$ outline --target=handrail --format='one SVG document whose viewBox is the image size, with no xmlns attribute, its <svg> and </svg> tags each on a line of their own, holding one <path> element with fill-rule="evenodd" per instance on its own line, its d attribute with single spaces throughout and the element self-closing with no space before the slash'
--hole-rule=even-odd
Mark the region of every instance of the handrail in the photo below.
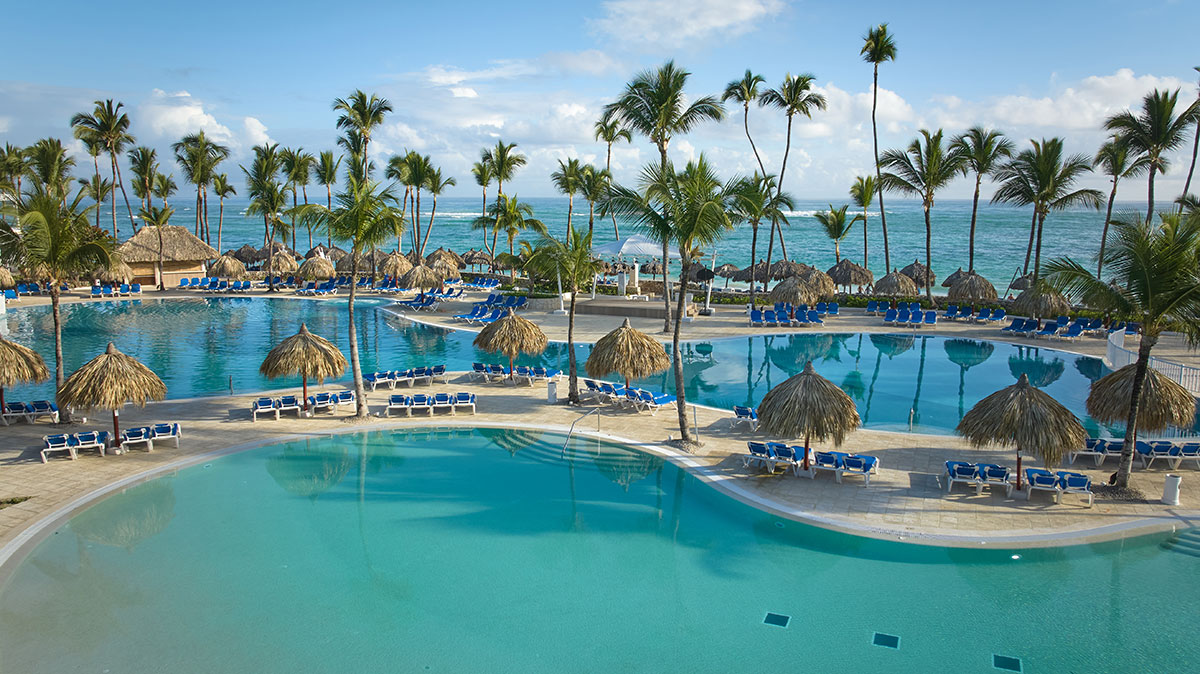
<svg viewBox="0 0 1200 674">
<path fill-rule="evenodd" d="M 565 452 L 575 428 L 576 424 L 592 414 L 599 414 L 602 408 L 596 407 L 579 417 L 572 423 L 570 427 L 560 454 L 560 458 L 565 458 Z M 599 417 L 597 417 L 598 429 L 599 431 Z"/>
<path fill-rule="evenodd" d="M 1186 365 L 1152 356 L 1149 360 L 1149 365 L 1170 379 L 1178 383 L 1194 395 L 1200 395 L 1200 368 Z M 1108 337 L 1104 363 L 1109 369 L 1116 370 L 1135 362 L 1138 357 L 1137 353 L 1124 347 L 1124 331 L 1119 330 Z"/>
</svg>

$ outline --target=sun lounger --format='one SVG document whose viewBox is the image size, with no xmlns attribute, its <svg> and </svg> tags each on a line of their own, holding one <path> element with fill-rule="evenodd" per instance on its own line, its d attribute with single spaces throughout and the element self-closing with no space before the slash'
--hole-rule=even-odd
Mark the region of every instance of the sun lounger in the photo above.
<svg viewBox="0 0 1200 674">
<path fill-rule="evenodd" d="M 1076 341 L 1083 333 L 1083 326 L 1077 322 L 1067 327 L 1065 331 L 1055 336 L 1063 340 Z"/>
<path fill-rule="evenodd" d="M 922 326 L 924 315 L 924 311 L 915 311 L 910 314 L 908 323 L 911 327 L 918 328 Z"/>
<path fill-rule="evenodd" d="M 369 386 L 371 391 L 375 391 L 378 386 L 385 385 L 390 389 L 394 389 L 396 382 L 389 371 L 377 371 L 363 376 L 363 380 L 364 386 Z"/>
<path fill-rule="evenodd" d="M 867 304 L 865 312 L 869 315 L 877 315 L 879 307 L 879 302 L 874 300 L 870 300 Z"/>
<path fill-rule="evenodd" d="M 1097 466 L 1101 465 L 1109 454 L 1107 441 L 1103 439 L 1089 438 L 1085 442 L 1085 448 L 1068 452 L 1067 456 L 1069 464 L 1073 464 L 1078 457 L 1085 456 L 1090 456 L 1095 458 L 1095 462 Z"/>
<path fill-rule="evenodd" d="M 616 386 L 607 382 L 601 382 L 600 387 L 604 402 L 621 406 L 626 402 L 626 389 L 622 386 Z"/>
<path fill-rule="evenodd" d="M 1045 326 L 1039 331 L 1033 334 L 1034 337 L 1048 337 L 1055 336 L 1060 328 L 1058 322 L 1047 322 Z"/>
<path fill-rule="evenodd" d="M 730 418 L 730 424 L 731 428 L 739 424 L 744 424 L 748 426 L 751 431 L 756 431 L 758 424 L 758 417 L 755 409 L 745 406 L 733 406 L 734 417 Z"/>
<path fill-rule="evenodd" d="M 830 452 L 818 451 L 814 453 L 813 461 L 810 465 L 809 477 L 815 477 L 816 471 L 828 471 L 837 474 L 842 467 L 842 458 L 843 454 L 840 452 Z"/>
<path fill-rule="evenodd" d="M 1001 308 L 994 311 L 991 316 L 988 320 L 988 322 L 993 323 L 997 323 L 1002 321 L 1006 319 L 1007 315 L 1005 309 Z"/>
<path fill-rule="evenodd" d="M 86 431 L 76 433 L 71 436 L 71 440 L 77 452 L 85 450 L 96 450 L 101 456 L 105 456 L 110 434 L 106 431 Z"/>
<path fill-rule="evenodd" d="M 72 460 L 77 459 L 76 444 L 71 436 L 66 434 L 43 435 L 43 447 L 40 452 L 41 459 L 43 463 L 48 463 L 48 455 L 52 452 L 67 452 Z"/>
<path fill-rule="evenodd" d="M 433 416 L 433 398 L 425 394 L 415 394 L 410 398 L 412 411 L 428 412 L 429 416 Z"/>
<path fill-rule="evenodd" d="M 665 393 L 657 395 L 645 390 L 639 390 L 637 393 L 639 397 L 639 405 L 643 408 L 650 410 L 653 416 L 661 407 L 668 406 L 673 406 L 677 401 L 676 397 Z"/>
<path fill-rule="evenodd" d="M 127 451 L 136 445 L 143 445 L 147 452 L 153 451 L 152 429 L 149 427 L 140 427 L 136 428 L 129 428 L 122 432 L 119 447 L 122 452 Z"/>
<path fill-rule="evenodd" d="M 893 324 L 897 323 L 898 317 L 898 311 L 895 309 L 888 309 L 885 313 L 883 320 L 883 324 Z"/>
<path fill-rule="evenodd" d="M 869 486 L 871 474 L 876 473 L 877 475 L 880 462 L 878 458 L 873 456 L 851 454 L 842 457 L 842 469 L 835 474 L 836 481 L 840 483 L 843 475 L 858 475 L 863 477 L 865 482 L 864 486 Z"/>
<path fill-rule="evenodd" d="M 337 393 L 335 397 L 337 407 L 340 407 L 344 405 L 355 406 L 356 400 L 355 392 L 350 390 L 344 390 Z"/>
<path fill-rule="evenodd" d="M 981 482 L 980 491 L 986 486 L 1000 486 L 1004 488 L 1006 497 L 1011 497 L 1011 493 L 1014 485 L 1011 479 L 1011 471 L 1007 467 L 994 464 L 978 464 L 978 475 Z"/>
<path fill-rule="evenodd" d="M 295 412 L 296 416 L 300 417 L 302 413 L 302 407 L 301 402 L 295 395 L 286 395 L 280 397 L 276 403 L 278 413 L 281 415 L 286 412 Z"/>
<path fill-rule="evenodd" d="M 1173 470 L 1178 465 L 1181 454 L 1178 448 L 1172 443 L 1168 441 L 1154 441 L 1147 444 L 1147 451 L 1143 452 L 1143 443 L 1138 441 L 1138 452 L 1142 459 L 1144 468 L 1148 468 L 1152 465 L 1154 461 L 1160 459 L 1165 460 L 1169 467 Z"/>
<path fill-rule="evenodd" d="M 1020 334 L 1028 336 L 1033 334 L 1038 328 L 1038 321 L 1034 319 L 1027 319 L 1024 323 L 1013 331 L 1016 334 Z"/>
<path fill-rule="evenodd" d="M 747 445 L 749 453 L 743 456 L 743 466 L 746 468 L 756 465 L 765 468 L 771 456 L 766 444 L 762 442 L 748 442 Z"/>
<path fill-rule="evenodd" d="M 431 407 L 431 414 L 441 410 L 448 412 L 453 415 L 455 411 L 454 406 L 454 401 L 450 394 L 444 393 L 438 393 L 433 396 Z"/>
<path fill-rule="evenodd" d="M 504 380 L 508 374 L 507 370 L 503 365 L 495 364 L 488 365 L 488 381 L 492 382 Z"/>
<path fill-rule="evenodd" d="M 469 375 L 472 381 L 486 381 L 488 376 L 487 367 L 481 363 L 472 363 L 472 370 Z"/>
<path fill-rule="evenodd" d="M 1031 468 L 1026 470 L 1027 486 L 1027 499 L 1032 496 L 1032 492 L 1038 490 L 1052 492 L 1055 496 L 1055 503 L 1059 502 L 1062 492 L 1062 488 L 1059 477 L 1049 471 L 1042 469 Z"/>
<path fill-rule="evenodd" d="M 18 421 L 23 420 L 29 423 L 33 423 L 29 416 L 29 408 L 24 402 L 7 402 L 4 407 L 2 414 L 0 418 L 5 426 L 9 425 L 10 421 Z"/>
<path fill-rule="evenodd" d="M 336 407 L 336 401 L 330 393 L 322 392 L 308 397 L 308 406 L 311 412 L 315 414 L 324 410 L 332 412 Z"/>
<path fill-rule="evenodd" d="M 556 380 L 562 375 L 561 371 L 538 366 L 531 369 L 532 370 L 535 381 L 541 382 L 544 381 Z"/>
<path fill-rule="evenodd" d="M 925 312 L 924 321 L 923 320 L 924 325 L 929 326 L 936 327 L 938 318 L 936 312 L 930 311 Z"/>
<path fill-rule="evenodd" d="M 829 302 L 827 310 L 827 316 L 840 316 L 840 306 L 838 302 Z"/>
<path fill-rule="evenodd" d="M 469 409 L 472 415 L 476 413 L 476 395 L 468 392 L 457 392 L 453 398 L 453 410 L 455 413 L 460 409 Z"/>
<path fill-rule="evenodd" d="M 1025 319 L 1017 318 L 1013 319 L 1009 325 L 1001 329 L 1002 332 L 1016 332 L 1023 327 L 1025 323 Z"/>
<path fill-rule="evenodd" d="M 947 493 L 951 492 L 954 484 L 959 483 L 969 485 L 975 489 L 977 495 L 982 494 L 982 480 L 979 474 L 979 467 L 975 464 L 959 461 L 947 461 L 945 470 L 946 488 Z"/>
<path fill-rule="evenodd" d="M 814 325 L 823 325 L 824 321 L 820 317 L 817 311 L 813 310 L 809 310 L 806 315 L 808 323 Z"/>
<path fill-rule="evenodd" d="M 429 369 L 430 371 L 431 382 L 437 382 L 448 383 L 448 376 L 446 366 L 443 364 L 438 364 Z"/>
<path fill-rule="evenodd" d="M 959 310 L 958 306 L 954 304 L 950 304 L 945 312 L 942 316 L 942 320 L 954 320 L 957 318 L 958 310 Z"/>
<path fill-rule="evenodd" d="M 1177 470 L 1184 462 L 1191 461 L 1195 461 L 1197 470 L 1200 470 L 1200 442 L 1192 442 L 1183 444 L 1179 446 L 1179 455 L 1176 467 Z"/>
<path fill-rule="evenodd" d="M 37 400 L 26 406 L 27 416 L 28 421 L 32 423 L 38 419 L 44 417 L 48 417 L 54 423 L 59 423 L 59 411 L 55 403 L 46 400 Z"/>
<path fill-rule="evenodd" d="M 277 404 L 274 399 L 267 397 L 260 397 L 252 402 L 252 422 L 256 422 L 259 415 L 263 414 L 273 416 L 276 421 L 279 417 Z"/>
<path fill-rule="evenodd" d="M 173 441 L 175 446 L 178 447 L 182 435 L 180 425 L 175 422 L 163 423 L 154 424 L 151 428 L 153 442 L 161 442 L 169 440 Z"/>
<path fill-rule="evenodd" d="M 796 465 L 796 458 L 794 450 L 785 443 L 777 442 L 767 442 L 768 457 L 760 461 L 769 472 L 774 473 L 779 466 L 783 467 L 785 471 L 790 468 L 794 470 Z"/>
<path fill-rule="evenodd" d="M 600 386 L 595 381 L 588 379 L 584 379 L 583 381 L 585 389 L 580 393 L 588 396 L 588 398 L 600 401 L 603 396 Z"/>
<path fill-rule="evenodd" d="M 392 411 L 403 411 L 406 416 L 411 416 L 411 410 L 412 406 L 410 397 L 402 394 L 392 394 L 389 398 L 388 404 L 385 410 L 385 416 L 392 416 Z"/>
<path fill-rule="evenodd" d="M 1057 475 L 1059 479 L 1060 491 L 1058 498 L 1060 504 L 1062 494 L 1078 494 L 1086 496 L 1089 508 L 1093 507 L 1094 503 L 1094 494 L 1091 489 L 1091 479 L 1083 474 L 1066 471 L 1059 471 Z"/>
</svg>

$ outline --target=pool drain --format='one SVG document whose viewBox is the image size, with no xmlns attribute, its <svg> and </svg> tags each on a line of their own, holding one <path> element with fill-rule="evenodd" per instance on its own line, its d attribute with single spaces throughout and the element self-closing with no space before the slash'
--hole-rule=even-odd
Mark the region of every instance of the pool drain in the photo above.
<svg viewBox="0 0 1200 674">
<path fill-rule="evenodd" d="M 1020 659 L 1015 657 L 993 654 L 993 665 L 995 669 L 1013 672 L 1021 672 L 1022 668 Z"/>
<path fill-rule="evenodd" d="M 876 632 L 875 631 L 872 643 L 873 645 L 893 649 L 899 649 L 900 638 L 899 636 Z"/>
<path fill-rule="evenodd" d="M 769 612 L 768 612 L 763 622 L 768 625 L 786 628 L 790 620 L 790 616 Z"/>
</svg>

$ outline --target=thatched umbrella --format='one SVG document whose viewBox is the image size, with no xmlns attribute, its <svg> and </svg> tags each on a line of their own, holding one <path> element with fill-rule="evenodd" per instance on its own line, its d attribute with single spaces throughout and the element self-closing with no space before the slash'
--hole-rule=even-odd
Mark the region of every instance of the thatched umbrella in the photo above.
<svg viewBox="0 0 1200 674">
<path fill-rule="evenodd" d="M 134 276 L 131 267 L 119 258 L 114 257 L 110 259 L 110 266 L 98 268 L 94 274 L 95 278 L 103 283 L 109 283 L 118 284 L 131 282 Z"/>
<path fill-rule="evenodd" d="M 965 272 L 960 274 L 957 280 L 950 288 L 948 292 L 948 299 L 952 301 L 969 302 L 988 302 L 997 300 L 997 293 L 995 287 L 981 275 L 973 272 Z"/>
<path fill-rule="evenodd" d="M 209 276 L 221 277 L 239 280 L 246 276 L 246 269 L 243 263 L 235 257 L 227 254 L 218 258 L 208 269 Z"/>
<path fill-rule="evenodd" d="M 544 351 L 547 345 L 547 336 L 536 324 L 515 314 L 510 308 L 506 316 L 485 326 L 473 341 L 474 346 L 489 352 L 499 352 L 508 358 L 510 366 L 508 378 L 513 379 L 513 362 L 520 353 L 539 355 Z"/>
<path fill-rule="evenodd" d="M 335 268 L 338 273 L 347 273 L 351 272 L 352 266 L 359 272 L 367 271 L 372 268 L 371 264 L 365 255 L 358 254 L 356 264 L 352 255 L 348 253 L 336 262 Z"/>
<path fill-rule="evenodd" d="M 952 273 L 943 280 L 942 287 L 949 288 L 953 287 L 963 275 L 967 273 L 960 266 L 956 271 Z"/>
<path fill-rule="evenodd" d="M 740 282 L 751 282 L 753 273 L 753 280 L 765 282 L 768 280 L 768 268 L 764 260 L 760 262 L 739 270 L 731 276 L 732 280 Z"/>
<path fill-rule="evenodd" d="M 300 265 L 296 275 L 299 278 L 305 280 L 327 280 L 333 278 L 336 274 L 334 264 L 329 260 L 324 257 L 316 256 L 307 259 Z"/>
<path fill-rule="evenodd" d="M 908 276 L 898 272 L 894 271 L 887 274 L 874 284 L 874 291 L 877 295 L 893 297 L 915 297 L 919 295 L 919 290 L 916 283 Z"/>
<path fill-rule="evenodd" d="M 1190 428 L 1195 422 L 1196 398 L 1182 386 L 1154 368 L 1148 367 L 1138 405 L 1137 429 L 1152 432 L 1161 432 L 1169 427 Z M 1131 363 L 1092 383 L 1086 405 L 1087 413 L 1099 422 L 1125 424 L 1128 420 L 1130 404 L 1137 363 Z"/>
<path fill-rule="evenodd" d="M 329 248 L 323 244 L 318 244 L 305 253 L 304 258 L 309 259 L 320 256 L 321 257 L 328 257 Z"/>
<path fill-rule="evenodd" d="M 303 322 L 297 334 L 287 338 L 270 351 L 260 366 L 260 373 L 271 379 L 283 376 L 298 375 L 302 377 L 303 402 L 304 410 L 308 410 L 307 381 L 315 378 L 320 384 L 324 379 L 339 377 L 345 372 L 347 361 L 336 345 L 324 338 L 310 333 L 307 328 Z"/>
<path fill-rule="evenodd" d="M 49 378 L 49 372 L 40 354 L 27 347 L 0 337 L 0 410 L 5 410 L 4 389 L 23 383 L 36 383 L 44 381 Z"/>
<path fill-rule="evenodd" d="M 786 260 L 780 260 L 771 265 L 770 270 L 770 278 L 776 280 L 781 280 L 793 276 L 799 275 L 806 270 L 809 269 L 808 265 L 784 259 Z"/>
<path fill-rule="evenodd" d="M 728 288 L 729 280 L 740 270 L 735 265 L 727 263 L 717 266 L 714 272 L 716 275 L 725 279 L 725 288 Z"/>
<path fill-rule="evenodd" d="M 663 265 L 658 262 L 649 262 L 641 265 L 639 273 L 651 275 L 661 275 L 663 272 Z"/>
<path fill-rule="evenodd" d="M 13 276 L 8 268 L 0 266 L 0 287 L 7 288 L 13 287 L 15 283 Z"/>
<path fill-rule="evenodd" d="M 464 257 L 464 262 L 469 265 L 474 266 L 482 266 L 492 264 L 493 260 L 492 256 L 485 251 L 471 250 Z"/>
<path fill-rule="evenodd" d="M 380 265 L 380 273 L 393 278 L 396 278 L 410 270 L 413 266 L 404 255 L 392 254 Z"/>
<path fill-rule="evenodd" d="M 771 303 L 790 303 L 794 305 L 815 303 L 817 296 L 813 288 L 801 281 L 799 277 L 793 276 L 779 282 L 770 292 L 768 298 Z"/>
<path fill-rule="evenodd" d="M 441 277 L 443 281 L 448 280 L 457 280 L 461 278 L 457 265 L 447 257 L 443 256 L 434 262 L 431 268 Z"/>
<path fill-rule="evenodd" d="M 867 269 L 855 263 L 848 258 L 844 258 L 828 270 L 827 274 L 834 283 L 839 286 L 868 286 L 874 283 L 873 274 Z"/>
<path fill-rule="evenodd" d="M 282 242 L 277 241 L 272 244 L 265 245 L 254 253 L 253 258 L 254 261 L 265 261 L 272 257 L 271 253 L 272 247 L 274 250 L 274 258 L 285 257 L 289 257 L 294 261 L 296 255 Z"/>
<path fill-rule="evenodd" d="M 837 292 L 837 286 L 827 274 L 815 268 L 804 265 L 798 265 L 798 270 L 795 276 L 804 285 L 808 286 L 817 297 L 817 301 L 833 299 Z"/>
<path fill-rule="evenodd" d="M 808 470 L 808 452 L 812 438 L 821 441 L 831 438 L 835 446 L 839 446 L 850 432 L 858 428 L 861 422 L 854 403 L 850 396 L 832 382 L 817 374 L 813 368 L 811 361 L 807 361 L 803 370 L 767 392 L 759 404 L 757 411 L 761 427 L 768 433 L 777 437 L 804 437 L 803 469 Z"/>
<path fill-rule="evenodd" d="M 231 254 L 232 256 L 245 264 L 248 264 L 257 260 L 257 250 L 252 246 L 248 244 L 244 244 L 244 245 Z"/>
<path fill-rule="evenodd" d="M 425 263 L 431 267 L 440 260 L 457 269 L 459 264 L 464 259 L 451 251 L 440 247 L 425 257 Z"/>
<path fill-rule="evenodd" d="M 936 281 L 936 276 L 933 272 L 915 259 L 913 263 L 900 270 L 900 274 L 907 276 L 914 281 L 916 285 L 922 288 L 932 286 Z"/>
<path fill-rule="evenodd" d="M 962 417 L 956 430 L 973 445 L 978 447 L 995 444 L 1015 445 L 1017 450 L 1017 490 L 1022 489 L 1022 452 L 1038 455 L 1047 467 L 1057 466 L 1065 452 L 1083 447 L 1087 434 L 1079 420 L 1066 408 L 1049 395 L 1031 384 L 1023 373 L 1017 383 L 991 394 L 980 401 Z"/>
<path fill-rule="evenodd" d="M 1014 290 L 1026 290 L 1030 288 L 1032 284 L 1032 276 L 1027 274 L 1028 275 L 1020 276 L 1011 283 L 1010 288 Z"/>
<path fill-rule="evenodd" d="M 269 274 L 294 274 L 298 268 L 296 261 L 290 254 L 285 254 L 281 255 L 276 255 L 268 262 L 263 265 L 262 269 Z"/>
<path fill-rule="evenodd" d="M 398 281 L 398 285 L 405 288 L 410 288 L 429 289 L 437 287 L 442 284 L 442 279 L 436 270 L 422 264 L 413 267 L 402 275 Z"/>
<path fill-rule="evenodd" d="M 615 372 L 625 380 L 627 389 L 630 385 L 631 380 L 644 378 L 670 368 L 670 360 L 662 344 L 650 336 L 631 327 L 627 317 L 620 326 L 606 335 L 596 342 L 585 363 L 585 370 L 590 377 L 601 378 Z"/>
<path fill-rule="evenodd" d="M 134 358 L 118 351 L 113 343 L 109 342 L 106 351 L 83 365 L 68 378 L 58 392 L 58 402 L 61 406 L 87 410 L 97 408 L 111 410 L 113 417 L 113 442 L 119 442 L 119 411 L 129 402 L 144 408 L 146 402 L 164 400 L 167 390 L 165 384 L 152 370 Z"/>
<path fill-rule="evenodd" d="M 1013 312 L 1031 317 L 1036 319 L 1044 317 L 1063 315 L 1070 312 L 1071 306 L 1066 298 L 1043 281 L 1039 281 L 1037 285 L 1022 292 L 1013 302 Z"/>
</svg>

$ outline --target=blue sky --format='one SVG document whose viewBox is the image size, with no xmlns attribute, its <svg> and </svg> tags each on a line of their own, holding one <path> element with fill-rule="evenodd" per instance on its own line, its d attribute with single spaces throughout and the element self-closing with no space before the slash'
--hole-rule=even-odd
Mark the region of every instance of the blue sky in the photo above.
<svg viewBox="0 0 1200 674">
<path fill-rule="evenodd" d="M 64 9 L 57 3 L 22 3 L 6 11 L 6 74 L 0 84 L 0 142 L 26 144 L 46 135 L 70 138 L 69 117 L 98 98 L 115 98 L 127 104 L 139 142 L 159 148 L 161 159 L 177 137 L 201 128 L 231 146 L 236 161 L 265 139 L 314 151 L 336 147 L 331 99 L 359 88 L 388 97 L 396 108 L 372 143 L 375 157 L 417 148 L 460 182 L 452 196 L 478 194 L 467 169 L 498 138 L 518 144 L 531 160 L 510 188 L 524 196 L 553 195 L 548 176 L 558 159 L 573 156 L 603 164 L 605 154 L 589 133 L 599 110 L 634 73 L 672 58 L 692 72 L 689 94 L 714 94 L 749 67 L 775 86 L 786 72 L 812 72 L 831 106 L 795 128 L 786 187 L 801 198 L 842 199 L 853 177 L 871 168 L 869 109 L 871 69 L 858 56 L 862 35 L 870 24 L 888 21 L 899 45 L 898 60 L 881 68 L 880 107 L 881 148 L 905 146 L 919 128 L 943 128 L 954 134 L 975 123 L 1001 128 L 1017 140 L 1061 134 L 1073 151 L 1091 154 L 1103 138 L 1103 117 L 1132 104 L 1153 87 L 1182 87 L 1188 101 L 1196 95 L 1193 40 L 1200 2 L 960 2 L 805 2 L 797 0 L 614 0 L 607 2 L 445 3 L 209 2 L 202 5 L 153 2 L 114 2 Z M 707 124 L 673 144 L 672 155 L 679 162 L 704 151 L 725 175 L 749 172 L 755 163 L 743 134 L 740 108 L 724 122 Z M 784 118 L 773 110 L 751 108 L 750 127 L 771 171 L 777 172 L 784 145 Z M 654 153 L 645 138 L 614 150 L 615 176 L 628 182 Z M 1167 194 L 1180 190 L 1191 146 L 1160 184 Z M 961 179 L 945 196 L 968 197 L 972 182 Z M 1121 198 L 1142 199 L 1145 186 L 1130 183 Z"/>
</svg>

